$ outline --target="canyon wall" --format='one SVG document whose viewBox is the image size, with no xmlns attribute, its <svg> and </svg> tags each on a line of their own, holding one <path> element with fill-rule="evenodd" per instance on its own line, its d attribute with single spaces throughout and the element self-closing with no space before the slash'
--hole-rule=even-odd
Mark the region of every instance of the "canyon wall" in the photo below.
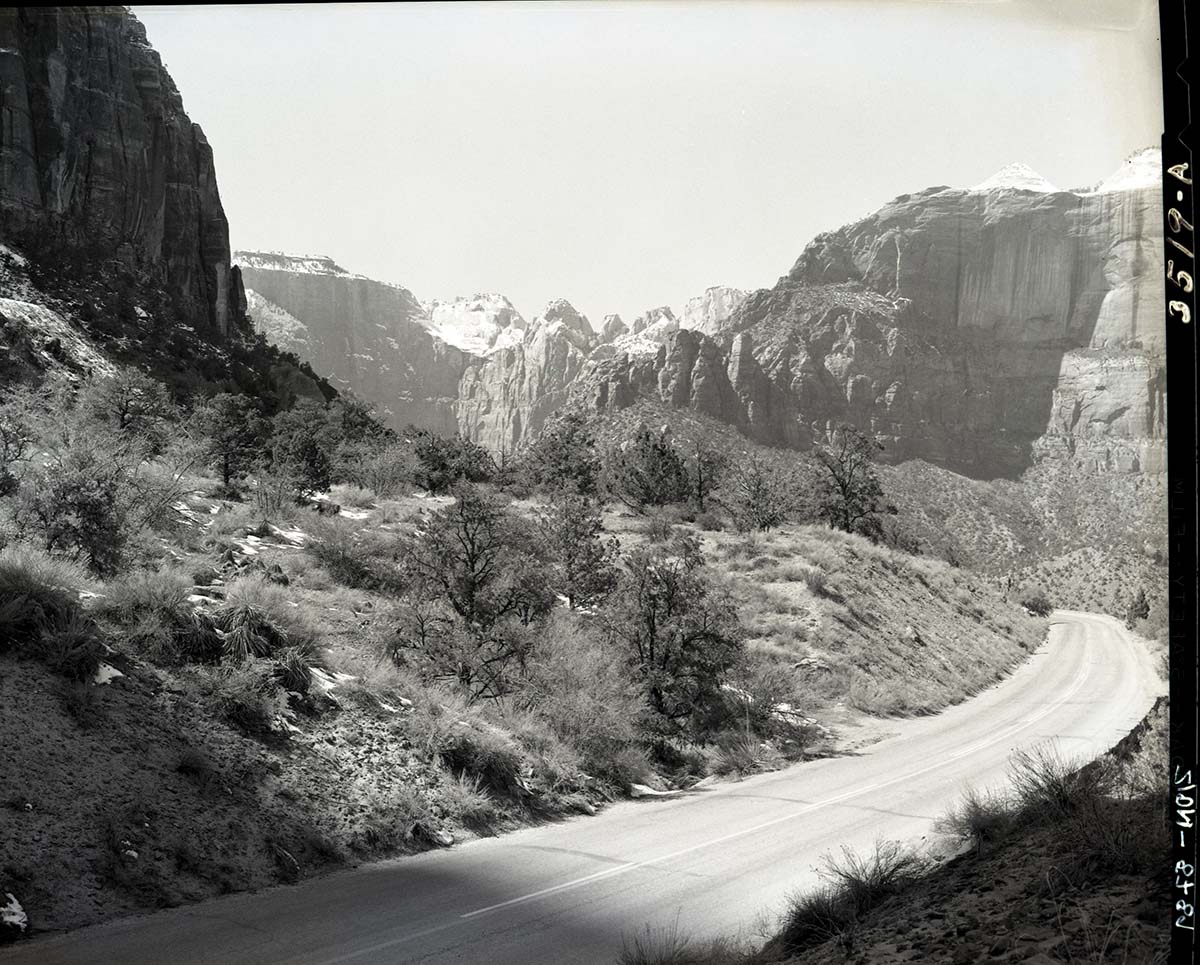
<svg viewBox="0 0 1200 965">
<path fill-rule="evenodd" d="M 1116 175 L 1087 190 L 1057 191 L 1025 169 L 1004 171 L 975 189 L 934 188 L 898 198 L 862 221 L 816 238 L 777 285 L 742 299 L 711 340 L 689 331 L 670 332 L 657 349 L 594 356 L 575 387 L 575 400 L 595 409 L 626 407 L 642 396 L 704 412 L 770 444 L 804 448 L 845 420 L 874 433 L 890 462 L 921 458 L 980 479 L 1015 475 L 1042 458 L 1064 459 L 1088 471 L 1161 473 L 1164 467 L 1165 401 L 1161 207 L 1157 150 L 1131 157 Z"/>
<path fill-rule="evenodd" d="M 223 336 L 244 305 L 236 272 L 231 272 L 227 224 L 218 193 L 212 151 L 200 127 L 187 118 L 179 92 L 146 37 L 142 24 L 124 7 L 31 8 L 0 7 L 0 212 L 6 237 L 29 231 L 54 231 L 71 240 L 90 244 L 152 274 L 176 300 L 188 318 Z"/>
<path fill-rule="evenodd" d="M 237 252 L 236 257 L 245 283 L 252 322 L 279 346 L 295 352 L 335 386 L 376 404 L 383 419 L 399 430 L 410 424 L 447 434 L 456 431 L 455 409 L 460 381 L 473 357 L 429 333 L 427 313 L 409 290 L 351 274 L 326 257 L 289 256 L 260 252 Z"/>
</svg>

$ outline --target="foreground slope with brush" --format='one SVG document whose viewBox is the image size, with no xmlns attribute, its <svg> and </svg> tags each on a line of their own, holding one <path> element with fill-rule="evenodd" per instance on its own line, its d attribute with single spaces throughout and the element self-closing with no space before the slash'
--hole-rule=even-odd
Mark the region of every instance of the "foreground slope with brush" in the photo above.
<svg viewBox="0 0 1200 965">
<path fill-rule="evenodd" d="M 698 787 L 686 793 L 617 805 L 593 819 L 547 826 L 297 886 L 127 921 L 32 944 L 12 955 L 12 961 L 64 962 L 121 961 L 323 962 L 484 961 L 503 963 L 597 962 L 615 959 L 624 933 L 673 922 L 681 932 L 701 938 L 744 928 L 760 911 L 774 912 L 791 889 L 816 879 L 812 867 L 823 853 L 844 845 L 865 849 L 882 834 L 903 840 L 929 833 L 934 819 L 950 807 L 967 781 L 989 787 L 1003 778 L 1011 752 L 1054 738 L 1069 739 L 1071 752 L 1093 758 L 1129 731 L 1151 706 L 1158 683 L 1147 650 L 1111 619 L 1063 612 L 1056 617 L 1047 645 L 1005 681 L 974 699 L 937 715 L 895 723 L 895 735 L 855 756 L 825 760 L 732 784 Z"/>
</svg>

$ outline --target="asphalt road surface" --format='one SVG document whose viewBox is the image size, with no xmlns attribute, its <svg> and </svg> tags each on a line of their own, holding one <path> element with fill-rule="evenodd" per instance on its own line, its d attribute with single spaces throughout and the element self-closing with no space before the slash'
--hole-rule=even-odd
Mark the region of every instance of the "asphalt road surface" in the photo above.
<svg viewBox="0 0 1200 965">
<path fill-rule="evenodd" d="M 1162 690 L 1147 652 L 1112 618 L 1059 610 L 1046 644 L 998 686 L 937 716 L 895 722 L 888 737 L 855 756 L 832 758 L 680 795 L 620 803 L 593 817 L 582 817 L 253 894 L 234 896 L 28 942 L 0 953 L 2 963 L 107 963 L 111 965 L 206 963 L 487 963 L 491 965 L 559 965 L 614 962 L 625 935 L 672 923 L 688 935 L 751 934 L 764 914 L 777 915 L 790 892 L 814 883 L 822 855 L 846 846 L 865 851 L 880 839 L 921 839 L 968 783 L 984 788 L 1004 784 L 1008 758 L 1015 749 L 1054 739 L 1065 754 L 1092 759 L 1132 729 Z"/>
</svg>

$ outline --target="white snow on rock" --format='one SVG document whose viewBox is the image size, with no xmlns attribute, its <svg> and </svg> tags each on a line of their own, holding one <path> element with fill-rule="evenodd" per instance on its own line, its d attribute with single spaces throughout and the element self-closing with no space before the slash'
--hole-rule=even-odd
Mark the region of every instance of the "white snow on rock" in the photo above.
<svg viewBox="0 0 1200 965">
<path fill-rule="evenodd" d="M 634 783 L 630 785 L 630 797 L 633 798 L 675 796 L 682 792 L 678 790 L 660 791 L 645 785 Z"/>
<path fill-rule="evenodd" d="M 1162 182 L 1162 159 L 1161 150 L 1156 147 L 1149 147 L 1138 151 L 1125 160 L 1119 169 L 1085 193 L 1096 194 L 1142 189 L 1159 186 Z"/>
<path fill-rule="evenodd" d="M 996 190 L 1019 190 L 1046 193 L 1056 192 L 1060 190 L 1024 163 L 1016 162 L 1006 166 L 986 180 L 970 189 L 977 192 Z"/>
<path fill-rule="evenodd" d="M 289 254 L 277 251 L 234 251 L 231 260 L 238 266 L 262 270 L 283 271 L 299 274 L 314 274 L 368 280 L 365 276 L 352 273 L 343 268 L 326 255 Z"/>
<path fill-rule="evenodd" d="M 105 663 L 100 663 L 93 679 L 93 684 L 98 686 L 107 684 L 114 679 L 125 676 L 122 672 L 110 665 Z"/>
<path fill-rule="evenodd" d="M 445 342 L 471 354 L 482 355 L 521 343 L 528 324 L 506 296 L 496 293 L 478 293 L 469 297 L 459 297 L 449 303 L 436 300 L 421 303 L 428 320 L 419 320 L 431 333 Z"/>
<path fill-rule="evenodd" d="M 0 255 L 10 258 L 17 266 L 23 268 L 27 267 L 28 263 L 25 257 L 6 245 L 0 242 Z"/>
<path fill-rule="evenodd" d="M 248 287 L 245 291 L 247 302 L 247 312 L 254 322 L 256 329 L 266 336 L 275 344 L 285 350 L 296 351 L 306 348 L 308 344 L 309 330 L 305 324 L 281 307 Z"/>
<path fill-rule="evenodd" d="M 98 375 L 107 377 L 115 374 L 115 366 L 101 354 L 63 317 L 50 309 L 38 304 L 4 297 L 0 297 L 0 324 L 17 329 L 23 329 L 32 334 L 35 346 L 41 336 L 46 341 L 57 339 L 63 353 L 85 368 L 89 368 Z M 43 354 L 49 354 L 44 347 Z"/>
<path fill-rule="evenodd" d="M 17 898 L 12 893 L 4 892 L 6 903 L 0 906 L 0 923 L 9 928 L 14 928 L 23 933 L 28 929 L 28 918 Z"/>
</svg>

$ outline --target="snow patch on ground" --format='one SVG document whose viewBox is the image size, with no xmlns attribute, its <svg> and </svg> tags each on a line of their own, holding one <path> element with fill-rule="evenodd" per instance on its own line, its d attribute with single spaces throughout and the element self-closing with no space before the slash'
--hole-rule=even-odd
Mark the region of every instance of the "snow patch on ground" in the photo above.
<svg viewBox="0 0 1200 965">
<path fill-rule="evenodd" d="M 28 918 L 17 898 L 11 893 L 5 891 L 4 896 L 6 900 L 5 904 L 0 905 L 0 923 L 10 928 L 15 928 L 23 933 L 27 931 L 28 925 Z"/>
<path fill-rule="evenodd" d="M 103 685 L 107 684 L 114 679 L 125 676 L 122 672 L 110 665 L 105 663 L 101 663 L 98 668 L 94 676 L 93 681 L 93 685 Z"/>
</svg>

